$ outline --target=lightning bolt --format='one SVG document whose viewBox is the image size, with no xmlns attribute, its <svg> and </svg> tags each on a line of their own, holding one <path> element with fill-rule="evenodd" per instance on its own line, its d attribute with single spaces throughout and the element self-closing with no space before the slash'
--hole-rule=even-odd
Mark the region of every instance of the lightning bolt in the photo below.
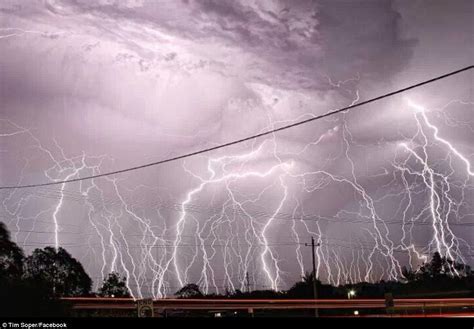
<svg viewBox="0 0 474 329">
<path fill-rule="evenodd" d="M 250 151 L 194 159 L 192 164 L 182 162 L 183 173 L 189 180 L 190 187 L 183 192 L 177 203 L 174 194 L 165 199 L 166 190 L 153 186 L 139 185 L 129 188 L 128 176 L 121 179 L 105 177 L 73 184 L 62 184 L 57 188 L 43 188 L 21 192 L 16 190 L 6 192 L 2 197 L 2 216 L 9 219 L 15 229 L 15 240 L 21 240 L 24 247 L 37 244 L 31 238 L 40 234 L 51 234 L 55 247 L 79 248 L 90 261 L 87 266 L 101 280 L 112 270 L 125 273 L 127 287 L 135 298 L 150 296 L 159 298 L 169 295 L 187 283 L 197 282 L 205 293 L 245 290 L 247 273 L 252 279 L 253 287 L 280 290 L 297 275 L 303 277 L 308 267 L 308 250 L 303 245 L 313 236 L 320 245 L 316 252 L 316 276 L 334 285 L 384 279 L 399 279 L 402 275 L 401 265 L 405 256 L 412 267 L 426 261 L 431 251 L 438 251 L 444 256 L 465 262 L 462 247 L 470 251 L 472 246 L 455 234 L 455 227 L 462 224 L 461 219 L 472 215 L 461 211 L 466 206 L 466 195 L 472 188 L 472 166 L 468 155 L 446 138 L 432 121 L 427 109 L 407 99 L 406 104 L 412 111 L 415 133 L 409 137 L 400 132 L 403 140 L 394 153 L 389 166 L 370 176 L 364 175 L 355 156 L 355 148 L 364 146 L 358 143 L 351 127 L 347 111 L 328 123 L 332 126 L 303 145 L 283 152 L 276 136 L 246 145 Z M 106 155 L 92 156 L 84 154 L 70 157 L 55 139 L 49 147 L 30 130 L 7 120 L 1 120 L 5 130 L 0 135 L 5 140 L 27 137 L 37 154 L 24 158 L 18 181 L 19 186 L 39 154 L 52 165 L 43 171 L 44 177 L 53 182 L 100 173 L 113 159 Z M 307 210 L 306 198 L 328 200 L 325 192 L 338 187 L 353 194 L 351 203 L 329 215 Z M 318 155 L 328 141 L 339 145 L 336 152 L 324 158 L 319 168 L 308 169 L 299 162 L 300 157 Z M 358 77 L 336 82 L 328 78 L 329 87 L 342 90 L 350 97 L 349 104 L 356 104 L 360 98 L 359 90 L 351 87 L 358 81 Z M 85 207 L 85 221 L 78 225 L 68 223 L 66 207 L 73 202 Z M 332 224 L 357 227 L 348 240 L 332 236 L 328 226 Z M 365 181 L 387 177 L 382 196 Z M 418 244 L 420 227 L 430 229 L 427 244 Z M 50 200 L 33 215 L 26 212 L 39 200 Z M 465 124 L 443 113 L 448 126 Z M 268 114 L 268 129 L 283 123 Z M 348 166 L 342 174 L 333 166 L 335 162 Z M 68 243 L 70 235 L 81 237 L 79 244 Z M 473 105 L 469 102 L 456 100 L 449 103 L 443 109 L 453 104 Z M 393 215 L 387 213 L 384 204 L 392 204 Z M 40 231 L 41 225 L 47 225 L 52 231 Z M 295 267 L 288 272 L 284 271 L 294 263 Z M 170 213 L 178 215 L 169 222 Z M 301 116 L 307 117 L 314 114 L 308 112 Z M 460 274 L 453 268 L 452 275 Z"/>
</svg>

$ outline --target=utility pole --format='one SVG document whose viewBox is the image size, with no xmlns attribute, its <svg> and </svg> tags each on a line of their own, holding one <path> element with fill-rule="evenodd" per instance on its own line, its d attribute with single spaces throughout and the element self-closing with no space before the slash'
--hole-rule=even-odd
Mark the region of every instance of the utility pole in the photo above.
<svg viewBox="0 0 474 329">
<path fill-rule="evenodd" d="M 55 258 L 53 265 L 53 293 L 54 297 L 57 297 L 56 292 L 56 286 L 57 270 L 57 261 Z"/>
<path fill-rule="evenodd" d="M 315 253 L 315 248 L 320 245 L 315 243 L 314 237 L 311 237 L 312 257 L 312 265 L 313 275 L 312 279 L 313 287 L 313 296 L 316 301 L 318 298 L 317 283 L 316 272 Z M 315 317 L 319 317 L 319 312 L 317 307 L 315 307 Z M 310 246 L 306 242 L 305 246 Z"/>
<path fill-rule="evenodd" d="M 59 249 L 55 248 L 54 260 L 53 265 L 53 293 L 54 297 L 57 297 L 57 290 L 56 285 L 57 285 L 58 267 L 58 250 Z"/>
<path fill-rule="evenodd" d="M 247 293 L 250 293 L 250 287 L 249 274 L 250 273 L 246 272 L 246 281 L 247 289 Z"/>
</svg>

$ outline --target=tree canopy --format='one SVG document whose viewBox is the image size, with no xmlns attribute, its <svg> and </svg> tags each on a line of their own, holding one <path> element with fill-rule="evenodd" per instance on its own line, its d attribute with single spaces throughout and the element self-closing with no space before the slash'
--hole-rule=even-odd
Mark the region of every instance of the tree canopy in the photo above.
<svg viewBox="0 0 474 329">
<path fill-rule="evenodd" d="M 104 280 L 100 289 L 99 290 L 99 296 L 104 297 L 130 297 L 130 293 L 128 288 L 126 284 L 126 280 L 125 277 L 121 277 L 117 272 L 113 272 L 108 274 L 108 275 Z"/>
<path fill-rule="evenodd" d="M 62 297 L 67 296 L 83 296 L 89 294 L 91 289 L 92 281 L 85 271 L 82 265 L 64 249 L 60 247 L 58 249 L 51 247 L 46 247 L 43 249 L 35 249 L 31 255 L 26 258 L 25 263 L 25 278 L 48 283 L 54 295 Z"/>
<path fill-rule="evenodd" d="M 0 280 L 6 280 L 17 279 L 21 277 L 23 273 L 23 265 L 24 255 L 22 250 L 11 240 L 10 235 L 4 223 L 0 221 Z"/>
<path fill-rule="evenodd" d="M 199 286 L 195 284 L 187 284 L 178 290 L 175 294 L 178 298 L 198 298 L 203 296 L 203 294 L 200 290 Z"/>
<path fill-rule="evenodd" d="M 402 273 L 405 278 L 408 282 L 427 280 L 433 280 L 448 277 L 457 277 L 459 278 L 471 276 L 473 274 L 471 270 L 470 266 L 457 262 L 446 257 L 442 257 L 439 252 L 435 252 L 432 257 L 430 261 L 423 264 L 419 269 L 415 271 L 408 269 L 405 267 L 403 268 Z"/>
<path fill-rule="evenodd" d="M 47 283 L 45 282 L 31 279 L 24 275 L 24 264 L 25 258 L 22 249 L 15 243 L 11 240 L 10 235 L 4 223 L 0 222 L 0 300 L 4 302 L 0 308 L 0 317 L 5 316 L 11 317 L 12 316 L 22 317 L 29 316 L 45 316 L 49 317 L 58 316 L 63 316 L 67 314 L 67 306 L 59 302 L 52 294 Z"/>
</svg>

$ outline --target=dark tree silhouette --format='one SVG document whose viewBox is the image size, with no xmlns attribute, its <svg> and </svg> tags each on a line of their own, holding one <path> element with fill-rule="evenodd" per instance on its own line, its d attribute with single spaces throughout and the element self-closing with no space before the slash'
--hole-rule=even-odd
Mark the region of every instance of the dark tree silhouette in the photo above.
<svg viewBox="0 0 474 329">
<path fill-rule="evenodd" d="M 126 278 L 120 276 L 117 272 L 112 272 L 105 278 L 101 287 L 99 290 L 99 296 L 104 297 L 131 297 L 129 290 L 126 285 Z"/>
<path fill-rule="evenodd" d="M 420 271 L 424 278 L 425 277 L 437 277 L 441 275 L 442 274 L 443 266 L 443 260 L 439 252 L 435 252 L 430 262 L 420 267 Z"/>
<path fill-rule="evenodd" d="M 10 239 L 10 235 L 4 223 L 0 221 L 0 281 L 7 280 L 18 279 L 22 276 L 23 272 L 23 263 L 24 255 L 22 250 Z"/>
<path fill-rule="evenodd" d="M 441 256 L 439 252 L 435 252 L 430 262 L 423 264 L 411 279 L 417 280 L 421 280 L 436 279 L 443 277 L 466 277 L 472 275 L 471 270 L 469 266 Z"/>
<path fill-rule="evenodd" d="M 194 284 L 187 284 L 180 289 L 174 294 L 179 298 L 196 298 L 203 297 L 203 295 L 198 285 Z"/>
<path fill-rule="evenodd" d="M 314 298 L 313 288 L 313 284 L 314 276 L 312 272 L 310 273 L 308 272 L 303 276 L 301 281 L 295 283 L 287 292 L 287 296 L 290 298 Z M 331 297 L 333 293 L 332 291 L 332 287 L 328 285 L 324 285 L 318 280 L 316 280 L 316 283 L 318 291 L 318 298 L 325 297 Z"/>
<path fill-rule="evenodd" d="M 0 300 L 2 301 L 0 309 L 0 317 L 63 317 L 69 315 L 69 306 L 63 303 L 52 295 L 48 285 L 31 279 L 24 279 L 22 280 L 16 280 L 5 282 L 0 282 Z"/>
<path fill-rule="evenodd" d="M 0 301 L 3 301 L 0 310 L 0 317 L 14 317 L 45 316 L 50 317 L 66 315 L 68 311 L 67 306 L 62 304 L 56 299 L 52 295 L 46 284 L 33 280 L 28 279 L 23 276 L 24 258 L 23 251 L 10 239 L 10 235 L 4 223 L 0 223 Z"/>
<path fill-rule="evenodd" d="M 55 296 L 82 296 L 90 293 L 92 282 L 80 263 L 75 259 L 64 249 L 60 247 L 57 250 L 52 247 L 47 247 L 43 249 L 35 249 L 32 255 L 28 256 L 25 261 L 25 278 L 41 282 L 47 285 L 52 291 Z"/>
<path fill-rule="evenodd" d="M 314 278 L 314 273 L 312 272 L 306 272 L 304 276 L 302 278 L 302 282 L 306 283 L 304 284 L 312 285 Z"/>
<path fill-rule="evenodd" d="M 414 281 L 416 278 L 416 273 L 410 268 L 405 267 L 407 266 L 403 266 L 402 269 L 402 274 L 406 281 L 411 282 L 409 281 Z"/>
</svg>

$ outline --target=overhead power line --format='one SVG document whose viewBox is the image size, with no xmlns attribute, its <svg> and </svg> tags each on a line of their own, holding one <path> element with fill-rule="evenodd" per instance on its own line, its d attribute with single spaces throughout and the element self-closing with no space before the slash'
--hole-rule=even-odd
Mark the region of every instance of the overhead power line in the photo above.
<svg viewBox="0 0 474 329">
<path fill-rule="evenodd" d="M 331 116 L 342 112 L 356 108 L 414 89 L 461 73 L 473 69 L 474 64 L 466 67 L 420 82 L 398 90 L 394 91 L 348 106 L 338 109 L 329 112 L 287 125 L 250 136 L 196 151 L 157 161 L 141 165 L 104 173 L 82 177 L 65 180 L 42 183 L 11 186 L 1 186 L 0 190 L 31 188 L 63 184 L 87 180 L 129 172 L 180 160 L 231 146 L 272 134 L 302 125 Z"/>
</svg>

